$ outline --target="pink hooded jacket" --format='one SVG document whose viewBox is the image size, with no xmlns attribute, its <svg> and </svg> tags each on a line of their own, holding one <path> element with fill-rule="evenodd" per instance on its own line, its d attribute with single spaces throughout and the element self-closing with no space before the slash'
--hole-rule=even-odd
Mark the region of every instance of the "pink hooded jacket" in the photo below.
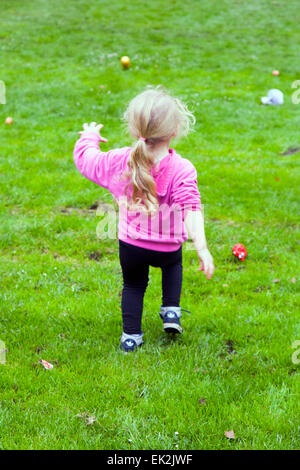
<svg viewBox="0 0 300 470">
<path fill-rule="evenodd" d="M 169 154 L 152 168 L 152 174 L 156 183 L 157 194 L 159 205 L 159 209 L 157 213 L 151 216 L 145 213 L 128 210 L 126 204 L 121 203 L 126 200 L 126 187 L 128 183 L 127 173 L 129 169 L 127 163 L 130 156 L 131 148 L 129 147 L 102 152 L 99 147 L 100 138 L 97 133 L 89 132 L 84 132 L 76 143 L 74 150 L 74 159 L 76 167 L 85 177 L 97 184 L 109 190 L 115 198 L 120 208 L 119 217 L 118 235 L 119 239 L 133 245 L 152 250 L 167 252 L 178 250 L 183 242 L 188 239 L 184 224 L 185 211 L 190 210 L 201 210 L 200 196 L 197 184 L 197 176 L 196 169 L 190 161 L 177 154 L 174 149 L 169 149 Z"/>
</svg>

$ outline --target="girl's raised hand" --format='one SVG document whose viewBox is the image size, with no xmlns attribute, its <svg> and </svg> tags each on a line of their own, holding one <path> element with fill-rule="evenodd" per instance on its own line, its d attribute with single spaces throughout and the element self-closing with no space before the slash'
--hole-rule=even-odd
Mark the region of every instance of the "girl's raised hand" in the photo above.
<svg viewBox="0 0 300 470">
<path fill-rule="evenodd" d="M 197 252 L 200 262 L 201 268 L 200 266 L 199 271 L 203 271 L 207 278 L 207 279 L 211 279 L 212 276 L 214 272 L 214 264 L 212 256 L 207 248 L 197 251 Z"/>
<path fill-rule="evenodd" d="M 107 142 L 107 139 L 106 139 L 100 135 L 100 130 L 104 127 L 103 124 L 98 124 L 95 122 L 89 123 L 91 124 L 85 123 L 83 125 L 83 131 L 80 131 L 79 133 L 80 135 L 87 132 L 90 132 L 98 134 L 100 137 L 100 141 L 103 142 Z"/>
</svg>

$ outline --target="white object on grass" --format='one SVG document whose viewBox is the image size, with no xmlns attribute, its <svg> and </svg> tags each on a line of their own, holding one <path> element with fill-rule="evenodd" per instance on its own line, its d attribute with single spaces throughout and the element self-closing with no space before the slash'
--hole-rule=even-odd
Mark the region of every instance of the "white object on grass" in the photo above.
<svg viewBox="0 0 300 470">
<path fill-rule="evenodd" d="M 280 90 L 276 89 L 271 89 L 270 91 L 269 89 L 267 96 L 265 97 L 261 97 L 261 101 L 263 104 L 270 105 L 282 105 L 284 102 L 284 96 L 282 92 Z"/>
<path fill-rule="evenodd" d="M 43 366 L 46 370 L 50 370 L 53 369 L 53 365 L 47 361 L 46 361 L 42 359 L 41 360 L 40 358 L 39 363 L 43 365 Z"/>
</svg>

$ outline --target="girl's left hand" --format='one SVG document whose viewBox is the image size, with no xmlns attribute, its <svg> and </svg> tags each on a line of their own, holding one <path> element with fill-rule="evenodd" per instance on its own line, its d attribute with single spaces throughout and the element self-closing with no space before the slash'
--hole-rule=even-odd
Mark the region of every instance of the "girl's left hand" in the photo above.
<svg viewBox="0 0 300 470">
<path fill-rule="evenodd" d="M 102 124 L 97 125 L 97 123 L 95 122 L 89 123 L 91 124 L 85 123 L 83 125 L 83 131 L 80 131 L 79 133 L 80 135 L 87 132 L 90 132 L 98 134 L 100 137 L 100 141 L 103 142 L 107 142 L 107 139 L 106 139 L 100 135 L 100 130 L 105 126 Z"/>
<path fill-rule="evenodd" d="M 201 268 L 200 266 L 199 271 L 203 271 L 208 280 L 212 278 L 215 269 L 214 265 L 213 258 L 208 249 L 206 248 L 198 251 L 197 249 L 197 253 L 200 261 Z"/>
</svg>

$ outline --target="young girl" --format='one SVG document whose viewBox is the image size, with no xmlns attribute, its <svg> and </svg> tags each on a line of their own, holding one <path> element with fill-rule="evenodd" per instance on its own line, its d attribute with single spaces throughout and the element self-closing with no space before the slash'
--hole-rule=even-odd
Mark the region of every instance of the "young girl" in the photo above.
<svg viewBox="0 0 300 470">
<path fill-rule="evenodd" d="M 118 233 L 119 243 L 119 254 L 123 277 L 122 306 L 123 330 L 121 338 L 121 348 L 126 352 L 135 350 L 144 342 L 141 327 L 144 294 L 148 283 L 149 266 L 159 267 L 162 271 L 162 305 L 160 311 L 164 331 L 170 333 L 182 333 L 180 300 L 182 280 L 182 243 L 190 236 L 194 243 L 200 262 L 201 269 L 209 280 L 214 272 L 213 258 L 207 248 L 199 193 L 197 185 L 197 173 L 191 162 L 183 158 L 169 147 L 172 138 L 187 134 L 194 117 L 183 103 L 160 89 L 148 89 L 133 99 L 124 115 L 131 135 L 135 140 L 134 146 L 102 152 L 99 148 L 99 142 L 108 142 L 100 134 L 103 124 L 84 124 L 80 139 L 76 143 L 74 151 L 74 160 L 78 169 L 86 178 L 107 189 L 113 194 L 120 208 Z"/>
</svg>

